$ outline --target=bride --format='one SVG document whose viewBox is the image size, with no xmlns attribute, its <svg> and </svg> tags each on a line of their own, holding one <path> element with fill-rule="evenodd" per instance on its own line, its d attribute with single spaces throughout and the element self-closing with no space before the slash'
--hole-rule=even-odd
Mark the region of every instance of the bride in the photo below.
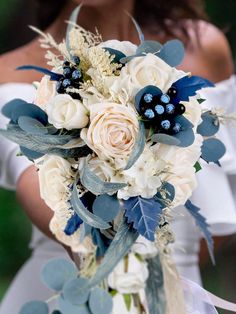
<svg viewBox="0 0 236 314">
<path fill-rule="evenodd" d="M 96 26 L 104 40 L 114 39 L 125 40 L 138 44 L 138 40 L 135 28 L 125 11 L 133 15 L 141 26 L 146 38 L 164 42 L 169 39 L 179 37 L 186 45 L 186 56 L 181 66 L 182 70 L 207 78 L 217 83 L 216 89 L 209 91 L 205 91 L 202 95 L 209 94 L 210 100 L 206 105 L 211 106 L 219 105 L 230 106 L 232 102 L 231 96 L 235 84 L 233 75 L 233 65 L 228 44 L 224 36 L 217 28 L 205 21 L 205 17 L 201 1 L 175 0 L 86 0 L 80 14 L 78 24 L 93 32 Z M 53 294 L 40 282 L 40 271 L 43 264 L 50 258 L 59 257 L 69 258 L 66 252 L 59 244 L 54 241 L 48 226 L 52 215 L 51 211 L 40 198 L 38 181 L 36 169 L 25 157 L 16 157 L 19 148 L 14 144 L 0 137 L 1 153 L 0 185 L 7 188 L 16 189 L 18 198 L 34 225 L 31 246 L 33 250 L 33 254 L 16 276 L 4 298 L 0 307 L 0 314 L 18 313 L 20 306 L 31 299 L 46 300 Z M 236 169 L 232 156 L 234 152 L 228 129 L 224 128 L 221 132 L 222 141 L 229 141 L 229 152 L 222 162 L 223 168 L 218 168 L 213 165 L 204 165 L 205 171 L 199 174 L 201 184 L 193 196 L 193 202 L 202 208 L 202 212 L 208 219 L 214 235 L 227 235 L 236 231 L 236 214 L 230 185 L 226 173 L 234 173 Z M 21 98 L 33 102 L 35 91 L 31 83 L 40 79 L 40 75 L 34 73 L 13 71 L 17 66 L 27 64 L 46 66 L 43 51 L 39 48 L 38 37 L 28 44 L 1 57 L 0 63 L 3 74 L 0 79 L 0 106 L 13 98 Z M 180 274 L 201 284 L 198 262 L 199 244 L 201 236 L 192 219 L 182 208 L 178 208 L 176 218 L 173 227 L 176 237 L 173 253 Z M 65 22 L 73 9 L 81 1 L 77 0 L 61 1 L 55 5 L 60 12 L 55 20 L 46 31 L 50 33 L 57 41 L 61 41 L 65 34 L 66 26 Z M 39 0 L 42 6 L 49 5 L 56 2 Z M 1 127 L 6 126 L 7 120 L 1 116 L 0 121 Z M 120 309 L 118 311 L 113 313 L 121 313 Z"/>
</svg>

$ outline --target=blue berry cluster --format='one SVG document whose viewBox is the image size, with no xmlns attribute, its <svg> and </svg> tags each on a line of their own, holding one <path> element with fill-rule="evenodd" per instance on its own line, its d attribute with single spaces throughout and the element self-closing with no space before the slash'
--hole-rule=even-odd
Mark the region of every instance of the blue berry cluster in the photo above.
<svg viewBox="0 0 236 314">
<path fill-rule="evenodd" d="M 177 116 L 182 115 L 185 111 L 185 105 L 178 103 L 177 105 L 175 101 L 178 90 L 173 87 L 169 88 L 168 92 L 164 95 L 161 90 L 154 86 L 144 88 L 142 91 L 140 91 L 136 98 L 136 108 L 142 118 L 154 127 L 155 131 L 159 133 L 172 134 L 177 134 L 181 129 L 180 123 L 176 122 L 175 119 Z"/>
<path fill-rule="evenodd" d="M 64 61 L 63 66 L 63 75 L 57 83 L 57 92 L 61 94 L 66 93 L 66 89 L 70 87 L 79 88 L 80 84 L 83 80 L 83 77 L 80 69 L 78 68 L 80 63 L 80 58 L 76 56 L 74 58 L 73 56 L 73 61 L 75 64 L 75 66 L 73 65 L 68 61 Z M 80 99 L 80 95 L 77 93 L 67 93 L 74 98 L 76 99 Z"/>
</svg>

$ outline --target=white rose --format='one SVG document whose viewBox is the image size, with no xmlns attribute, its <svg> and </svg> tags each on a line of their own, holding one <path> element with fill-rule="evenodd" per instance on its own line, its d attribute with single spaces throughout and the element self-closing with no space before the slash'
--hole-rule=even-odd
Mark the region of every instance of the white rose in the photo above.
<svg viewBox="0 0 236 314">
<path fill-rule="evenodd" d="M 136 253 L 140 255 L 144 258 L 146 259 L 155 257 L 158 253 L 158 251 L 156 245 L 152 242 L 148 240 L 142 236 L 139 236 L 137 240 L 131 248 L 132 252 Z"/>
<path fill-rule="evenodd" d="M 64 230 L 61 226 L 61 222 L 59 216 L 54 214 L 53 218 L 51 219 L 49 227 L 50 227 L 51 232 L 55 235 L 56 239 L 65 245 L 71 247 L 72 251 L 74 252 L 78 252 L 81 244 L 80 241 L 80 230 L 78 229 L 73 235 L 69 236 L 65 234 Z"/>
<path fill-rule="evenodd" d="M 53 81 L 51 81 L 49 76 L 44 76 L 39 84 L 36 92 L 35 101 L 34 101 L 37 106 L 38 106 L 43 110 L 45 110 L 45 107 L 48 102 L 56 95 L 56 83 Z"/>
<path fill-rule="evenodd" d="M 169 171 L 161 173 L 162 180 L 168 182 L 174 186 L 175 190 L 175 198 L 173 204 L 174 207 L 185 204 L 186 201 L 191 197 L 193 190 L 197 187 L 197 183 L 195 170 L 194 166 L 201 156 L 202 136 L 195 134 L 195 141 L 191 146 L 183 148 L 179 147 L 162 144 L 156 144 L 154 148 L 159 157 L 163 159 L 169 166 Z"/>
<path fill-rule="evenodd" d="M 76 230 L 73 234 L 69 236 L 65 234 L 64 230 L 65 230 L 68 220 L 70 217 L 70 211 L 65 205 L 64 207 L 58 208 L 54 214 L 53 218 L 51 219 L 49 227 L 52 232 L 58 240 L 59 241 L 64 244 L 70 247 L 71 247 L 72 251 L 76 253 L 79 253 L 81 258 L 89 255 L 95 252 L 96 248 L 92 242 L 92 241 L 91 237 L 85 237 L 82 242 L 81 239 L 81 227 Z"/>
<path fill-rule="evenodd" d="M 137 47 L 137 46 L 132 43 L 128 41 L 127 41 L 109 40 L 105 42 L 104 42 L 99 45 L 100 46 L 105 48 L 105 47 L 114 49 L 120 51 L 126 55 L 127 56 L 133 55 L 136 53 Z"/>
<path fill-rule="evenodd" d="M 152 85 L 156 86 L 162 90 L 162 92 L 166 92 L 174 82 L 186 75 L 186 73 L 180 71 L 175 68 L 171 67 L 165 62 L 161 59 L 153 54 L 148 53 L 146 56 L 140 57 L 135 57 L 129 62 L 121 69 L 119 89 L 122 90 L 123 88 L 126 89 L 128 94 L 132 97 L 136 95 L 138 91 L 148 85 Z M 110 88 L 114 92 L 118 92 L 118 87 L 116 83 L 113 84 L 116 84 Z"/>
<path fill-rule="evenodd" d="M 81 101 L 73 99 L 71 96 L 65 94 L 61 94 L 56 96 L 46 104 L 46 111 L 48 115 L 49 121 L 52 124 L 57 128 L 60 129 L 64 128 L 68 130 L 75 129 L 79 129 L 83 128 L 87 125 L 89 120 L 87 111 Z"/>
<path fill-rule="evenodd" d="M 118 292 L 123 294 L 136 293 L 145 288 L 146 281 L 149 275 L 146 261 L 141 262 L 132 252 L 128 256 L 128 266 L 126 271 L 126 264 L 125 258 L 117 265 L 113 271 L 108 277 L 108 285 L 113 289 L 117 290 Z"/>
<path fill-rule="evenodd" d="M 49 155 L 45 155 L 43 158 L 38 160 L 37 165 L 39 169 L 38 173 L 39 177 L 40 193 L 42 198 L 49 207 L 53 210 L 55 210 L 60 207 L 64 205 L 68 198 L 68 185 L 72 183 L 74 174 L 71 169 L 71 164 L 66 160 L 58 156 Z"/>
<path fill-rule="evenodd" d="M 101 160 L 113 160 L 118 162 L 120 160 L 127 160 L 131 153 L 135 143 L 138 134 L 139 126 L 137 116 L 135 112 L 131 106 L 125 106 L 115 103 L 110 103 L 98 103 L 90 107 L 90 124 L 88 129 L 83 129 L 81 133 L 81 137 L 86 143 L 98 156 Z"/>
<path fill-rule="evenodd" d="M 186 110 L 184 114 L 185 117 L 196 127 L 200 124 L 202 120 L 201 117 L 202 111 L 201 106 L 198 101 L 196 96 L 189 98 L 189 101 L 181 101 L 181 103 L 185 106 Z"/>
</svg>

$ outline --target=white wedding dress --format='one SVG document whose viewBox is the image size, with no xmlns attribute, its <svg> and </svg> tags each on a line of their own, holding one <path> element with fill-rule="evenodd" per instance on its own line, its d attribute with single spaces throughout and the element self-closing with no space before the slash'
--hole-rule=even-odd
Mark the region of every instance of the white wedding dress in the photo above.
<svg viewBox="0 0 236 314">
<path fill-rule="evenodd" d="M 191 200 L 202 209 L 202 213 L 207 217 L 214 235 L 227 235 L 236 232 L 236 210 L 232 191 L 236 190 L 236 161 L 235 157 L 236 149 L 236 141 L 235 130 L 228 127 L 223 127 L 220 133 L 221 140 L 226 144 L 228 150 L 222 161 L 222 168 L 212 165 L 204 165 L 205 170 L 199 173 L 199 179 L 200 183 Z M 69 258 L 63 248 L 58 244 L 45 236 L 33 226 L 32 240 L 30 246 L 33 250 L 32 256 L 23 266 L 19 271 L 8 290 L 0 306 L 0 314 L 17 314 L 21 306 L 26 302 L 34 299 L 41 300 L 46 300 L 51 297 L 53 293 L 42 284 L 40 278 L 40 272 L 42 267 L 49 259 L 57 257 Z M 176 237 L 176 241 L 174 245 L 174 257 L 180 274 L 198 283 L 201 283 L 199 268 L 198 264 L 199 242 L 201 236 L 193 220 L 183 207 L 176 210 L 176 216 L 173 226 Z M 0 136 L 0 146 L 1 150 L 0 159 L 0 186 L 9 189 L 15 189 L 18 178 L 31 163 L 24 157 L 17 157 L 16 155 L 19 150 L 17 145 Z M 206 106 L 224 106 L 233 112 L 233 104 L 236 98 L 236 80 L 234 76 L 228 80 L 219 83 L 216 88 L 202 93 L 203 95 L 208 94 L 209 98 Z M 28 101 L 33 101 L 34 95 L 34 89 L 30 84 L 13 83 L 8 84 L 4 84 L 0 86 L 0 107 L 13 98 L 22 98 Z M 0 128 L 5 127 L 7 120 L 1 114 L 0 119 Z M 121 313 L 119 309 L 114 311 L 115 314 Z"/>
</svg>

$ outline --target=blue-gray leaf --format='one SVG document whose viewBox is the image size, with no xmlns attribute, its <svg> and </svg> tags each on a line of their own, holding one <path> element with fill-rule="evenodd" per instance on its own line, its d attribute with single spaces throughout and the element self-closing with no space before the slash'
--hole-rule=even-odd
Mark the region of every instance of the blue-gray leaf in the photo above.
<svg viewBox="0 0 236 314">
<path fill-rule="evenodd" d="M 82 185 L 95 195 L 99 195 L 109 193 L 115 193 L 120 189 L 124 188 L 126 185 L 125 183 L 121 183 L 105 182 L 103 181 L 96 175 L 90 170 L 88 164 L 87 166 L 86 164 L 81 173 L 81 177 L 80 178 Z"/>
<path fill-rule="evenodd" d="M 220 158 L 222 158 L 226 151 L 225 145 L 219 140 L 215 138 L 211 138 L 204 140 L 201 149 L 202 152 L 201 157 L 202 158 L 207 162 L 218 162 Z"/>
<path fill-rule="evenodd" d="M 122 52 L 118 50 L 112 48 L 106 47 L 102 48 L 110 53 L 110 55 L 113 55 L 114 57 L 115 58 L 111 61 L 115 63 L 120 63 L 120 61 L 121 59 L 126 57 L 126 55 Z"/>
<path fill-rule="evenodd" d="M 76 277 L 78 275 L 78 271 L 72 262 L 68 261 L 64 259 L 52 259 L 43 267 L 41 275 L 43 282 L 51 289 L 57 291 L 61 291 L 66 281 Z"/>
<path fill-rule="evenodd" d="M 31 301 L 23 305 L 23 306 L 20 311 L 19 314 L 47 314 L 49 313 L 49 309 L 47 304 L 45 302 L 39 301 Z"/>
<path fill-rule="evenodd" d="M 98 216 L 106 222 L 110 222 L 115 219 L 118 214 L 120 210 L 120 205 L 119 201 L 116 196 L 112 196 L 105 194 L 103 195 L 101 195 L 96 198 L 93 204 L 93 213 L 97 216 Z"/>
<path fill-rule="evenodd" d="M 109 293 L 108 293 L 104 290 L 98 287 L 95 287 L 91 292 L 89 299 L 89 307 L 92 313 L 92 314 L 96 314 L 100 313 L 105 314 L 111 314 L 113 306 L 113 302 L 112 298 Z"/>
<path fill-rule="evenodd" d="M 146 289 L 145 290 L 148 304 L 149 314 L 161 314 L 165 313 L 165 297 L 163 276 L 162 267 L 159 256 L 158 255 L 155 257 L 147 260 L 148 265 L 149 275 L 146 285 Z"/>
<path fill-rule="evenodd" d="M 68 52 L 70 53 L 70 44 L 69 35 L 74 26 L 75 25 L 72 25 L 77 23 L 77 21 L 82 5 L 82 3 L 76 7 L 73 11 L 70 17 L 69 22 L 72 22 L 68 24 L 66 34 L 66 44 Z"/>
<path fill-rule="evenodd" d="M 91 313 L 87 305 L 85 304 L 81 305 L 77 305 L 73 304 L 66 300 L 61 296 L 59 299 L 59 308 L 62 313 L 63 314 L 91 314 Z"/>
<path fill-rule="evenodd" d="M 142 153 L 144 149 L 146 140 L 145 132 L 145 128 L 144 123 L 140 121 L 139 124 L 139 133 L 137 138 L 132 152 L 130 156 L 126 166 L 124 170 L 127 170 L 133 166 L 134 164 L 138 159 Z"/>
<path fill-rule="evenodd" d="M 39 121 L 33 118 L 26 116 L 20 116 L 18 120 L 18 124 L 20 128 L 24 131 L 33 135 L 46 135 L 48 132 L 47 128 Z"/>
<path fill-rule="evenodd" d="M 136 197 L 132 197 L 124 201 L 125 216 L 128 218 L 128 222 L 133 224 L 134 228 L 142 235 L 150 241 L 154 241 L 155 232 L 158 226 L 163 207 L 158 201 L 153 198 L 147 199 L 138 196 Z"/>
<path fill-rule="evenodd" d="M 21 99 L 14 99 L 4 105 L 1 111 L 4 116 L 5 116 L 11 120 L 12 120 L 12 116 L 14 111 L 17 110 L 17 107 L 23 104 L 27 104 L 27 102 Z"/>
<path fill-rule="evenodd" d="M 43 156 L 45 155 L 40 153 L 39 153 L 35 151 L 28 149 L 22 146 L 20 146 L 20 150 L 22 154 L 28 158 L 29 160 L 34 161 L 34 160 L 42 157 Z"/>
<path fill-rule="evenodd" d="M 150 40 L 146 40 L 145 42 L 144 40 L 138 48 L 137 47 L 136 54 L 140 54 L 147 55 L 145 54 L 150 53 L 157 54 L 162 49 L 162 45 L 159 42 Z"/>
<path fill-rule="evenodd" d="M 104 257 L 100 265 L 97 270 L 96 274 L 90 279 L 89 284 L 90 288 L 95 286 L 102 282 L 113 270 L 119 262 L 129 251 L 131 247 L 138 237 L 138 232 L 130 225 L 126 223 L 125 217 L 121 222 L 117 232 Z"/>
<path fill-rule="evenodd" d="M 48 135 L 34 135 L 27 133 L 19 128 L 19 126 L 13 124 L 9 124 L 7 130 L 0 129 L 0 134 L 12 141 L 20 145 L 21 146 L 33 151 L 43 154 L 52 154 L 60 156 L 66 158 L 81 157 L 86 156 L 90 153 L 90 149 L 87 146 L 69 149 L 58 148 L 60 142 L 65 142 L 65 138 L 68 141 L 74 138 L 70 136 Z"/>
<path fill-rule="evenodd" d="M 82 305 L 86 303 L 88 301 L 90 293 L 90 289 L 86 288 L 86 287 L 88 284 L 88 279 L 87 279 L 80 277 L 81 278 L 71 279 L 72 280 L 66 282 L 64 286 L 62 291 L 63 297 L 64 299 L 72 304 L 78 305 Z"/>
<path fill-rule="evenodd" d="M 99 229 L 106 229 L 110 228 L 110 225 L 104 221 L 103 220 L 103 219 L 97 216 L 92 213 L 85 207 L 80 199 L 79 199 L 76 186 L 76 182 L 75 181 L 70 201 L 73 208 L 78 215 L 83 221 L 89 225 Z"/>
<path fill-rule="evenodd" d="M 180 140 L 173 136 L 165 134 L 160 133 L 158 134 L 159 133 L 152 135 L 152 141 L 158 143 L 162 143 L 168 145 L 173 145 L 177 146 L 180 145 Z"/>
<path fill-rule="evenodd" d="M 168 207 L 168 203 L 172 202 L 174 200 L 175 196 L 175 189 L 173 185 L 167 182 L 164 182 L 161 187 L 156 194 L 154 198 L 161 204 L 163 209 L 167 207 Z"/>
<path fill-rule="evenodd" d="M 204 112 L 201 117 L 202 119 L 202 121 L 200 125 L 198 126 L 197 131 L 197 132 L 203 136 L 212 136 L 216 134 L 218 132 L 220 125 L 218 117 L 210 111 L 206 111 L 208 112 Z"/>
<path fill-rule="evenodd" d="M 160 52 L 156 55 L 159 57 L 168 64 L 173 67 L 175 67 L 179 65 L 183 60 L 185 52 L 184 46 L 182 42 L 176 39 L 175 40 L 171 40 L 165 43 L 162 48 Z"/>
<path fill-rule="evenodd" d="M 199 208 L 193 204 L 192 203 L 190 200 L 188 200 L 185 205 L 185 206 L 189 212 L 194 218 L 196 222 L 196 223 L 202 232 L 206 241 L 211 259 L 213 264 L 215 264 L 214 251 L 214 243 L 211 232 L 209 230 L 209 225 L 206 220 L 206 218 L 201 215 L 200 212 L 200 208 Z"/>
<path fill-rule="evenodd" d="M 180 141 L 180 143 L 176 146 L 183 147 L 187 147 L 193 144 L 195 139 L 195 136 L 193 131 L 190 127 L 189 129 L 183 130 L 178 133 L 175 135 L 174 136 L 176 139 Z"/>
<path fill-rule="evenodd" d="M 134 17 L 131 16 L 132 22 L 133 22 L 136 29 L 138 33 L 139 39 L 141 43 L 144 42 L 144 35 L 141 29 L 141 28 L 137 22 L 134 18 Z"/>
</svg>

